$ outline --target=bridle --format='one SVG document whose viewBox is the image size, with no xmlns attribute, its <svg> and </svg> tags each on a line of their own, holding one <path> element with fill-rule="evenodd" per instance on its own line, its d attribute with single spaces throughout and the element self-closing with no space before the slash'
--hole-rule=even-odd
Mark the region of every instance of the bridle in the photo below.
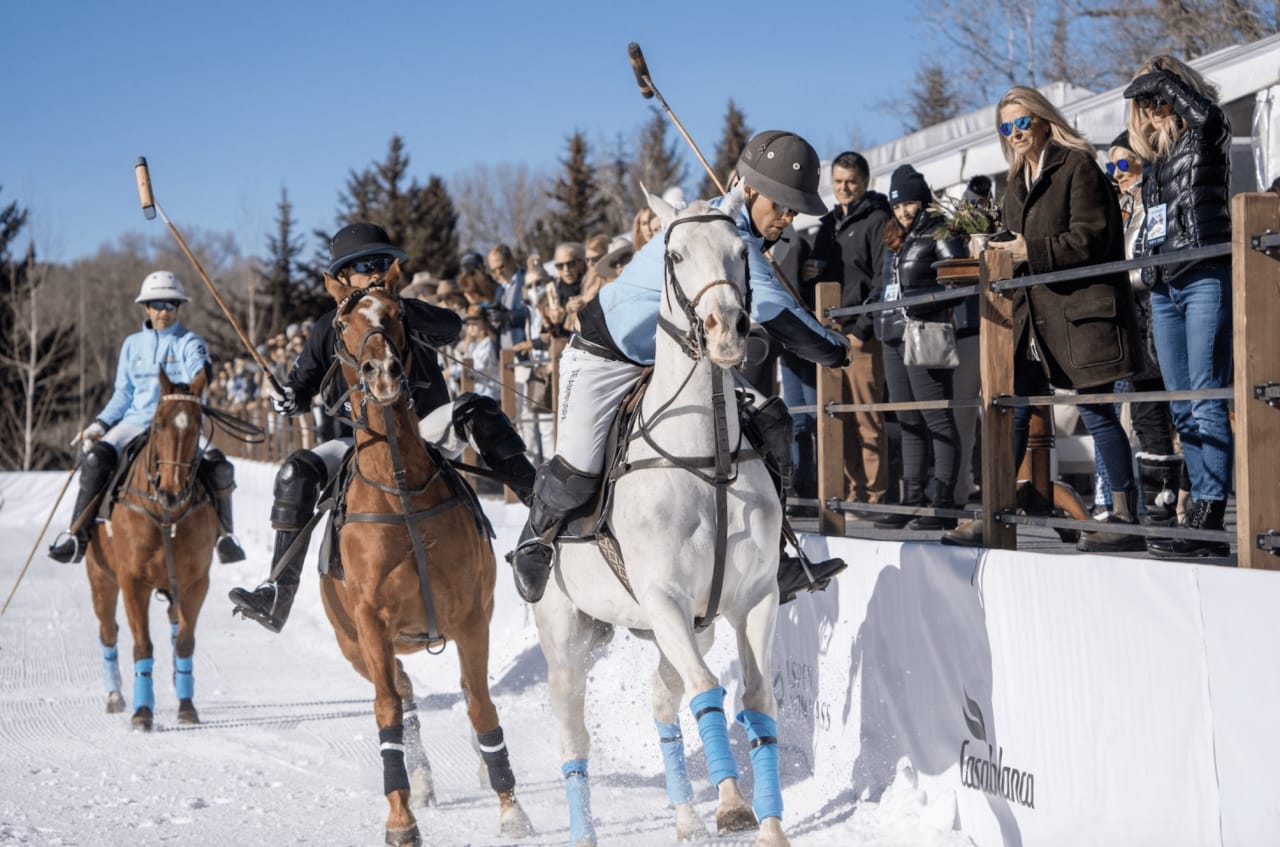
<svg viewBox="0 0 1280 847">
<path fill-rule="evenodd" d="M 153 417 L 147 441 L 144 463 L 144 470 L 148 486 L 144 496 L 149 503 L 156 505 L 161 504 L 160 474 L 164 465 L 187 469 L 187 473 L 173 507 L 162 506 L 165 518 L 173 521 L 175 515 L 180 519 L 193 505 L 193 494 L 197 477 L 196 470 L 205 450 L 199 446 L 205 427 L 203 413 L 201 420 L 201 432 L 196 435 L 197 447 L 190 461 L 161 458 L 158 451 L 156 433 L 159 416 Z M 193 403 L 203 412 L 203 404 L 198 396 L 187 394 L 167 394 L 161 396 L 159 403 L 170 402 Z M 182 506 L 188 507 L 179 511 Z"/>
<path fill-rule="evenodd" d="M 364 297 L 375 290 L 386 290 L 381 280 L 372 284 L 352 291 L 338 303 L 333 322 L 336 337 L 335 356 L 338 364 L 350 367 L 356 373 L 356 382 L 348 386 L 325 411 L 348 422 L 356 429 L 369 430 L 367 407 L 369 394 L 368 387 L 361 368 L 366 347 L 373 338 L 381 337 L 391 353 L 401 364 L 400 388 L 407 397 L 410 391 L 409 374 L 412 367 L 412 348 L 407 346 L 404 353 L 383 326 L 372 326 L 362 335 L 355 354 L 347 347 L 343 332 L 342 318 L 353 310 Z M 350 419 L 337 413 L 356 390 L 362 392 L 358 413 L 354 408 Z M 334 370 L 325 376 L 326 384 L 334 374 Z"/>
<path fill-rule="evenodd" d="M 667 228 L 664 237 L 664 294 L 675 301 L 676 305 L 684 315 L 689 326 L 683 330 L 659 313 L 658 326 L 674 340 L 685 354 L 697 363 L 706 352 L 704 325 L 695 312 L 703 296 L 712 289 L 721 285 L 730 286 L 743 310 L 749 314 L 751 306 L 751 292 L 748 260 L 744 259 L 744 287 L 740 287 L 728 279 L 715 280 L 702 287 L 692 299 L 687 296 L 678 281 L 675 267 L 676 262 L 670 249 L 671 234 L 677 226 L 688 223 L 727 222 L 736 229 L 736 222 L 728 215 L 717 211 L 674 219 Z"/>
</svg>

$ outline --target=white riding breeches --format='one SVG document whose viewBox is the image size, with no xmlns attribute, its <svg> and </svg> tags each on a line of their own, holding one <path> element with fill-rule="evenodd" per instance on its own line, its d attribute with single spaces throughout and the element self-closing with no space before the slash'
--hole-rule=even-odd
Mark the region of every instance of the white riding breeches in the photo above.
<svg viewBox="0 0 1280 847">
<path fill-rule="evenodd" d="M 123 422 L 113 425 L 102 438 L 101 441 L 110 444 L 115 450 L 118 458 L 122 453 L 124 446 L 145 431 L 143 427 Z"/>
<path fill-rule="evenodd" d="M 611 425 L 626 396 L 641 375 L 643 368 L 630 362 L 608 359 L 569 345 L 561 355 L 556 454 L 574 469 L 585 474 L 597 475 L 603 472 L 604 453 Z"/>
<path fill-rule="evenodd" d="M 438 449 L 450 460 L 457 459 L 469 443 L 459 436 L 453 424 L 454 403 L 452 401 L 435 409 L 420 421 L 418 427 L 420 436 Z M 338 438 L 323 443 L 310 449 L 324 462 L 328 477 L 332 479 L 353 442 L 353 438 Z"/>
</svg>

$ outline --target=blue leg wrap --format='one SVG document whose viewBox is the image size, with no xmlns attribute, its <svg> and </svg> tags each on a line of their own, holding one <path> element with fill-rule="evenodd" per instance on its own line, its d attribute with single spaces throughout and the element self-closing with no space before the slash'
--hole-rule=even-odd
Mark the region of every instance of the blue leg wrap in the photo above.
<svg viewBox="0 0 1280 847">
<path fill-rule="evenodd" d="M 736 721 L 745 727 L 751 747 L 750 756 L 754 779 L 753 809 L 758 820 L 762 821 L 769 817 L 781 819 L 783 808 L 779 770 L 779 759 L 776 734 L 776 720 L 758 711 L 744 710 L 736 716 Z"/>
<path fill-rule="evenodd" d="M 692 788 L 688 774 L 681 729 L 679 722 L 670 724 L 659 721 L 654 721 L 659 734 L 665 769 L 667 794 L 670 801 L 673 805 L 690 802 L 692 798 Z"/>
<path fill-rule="evenodd" d="M 154 658 L 135 660 L 134 667 L 135 674 L 134 681 L 134 691 L 133 696 L 135 711 L 142 708 L 154 709 L 154 690 L 152 674 Z"/>
<path fill-rule="evenodd" d="M 703 744 L 710 779 L 713 785 L 717 785 L 726 778 L 738 778 L 738 771 L 729 745 L 727 723 L 723 708 L 725 690 L 720 686 L 694 696 L 690 702 L 690 708 L 695 718 Z"/>
<path fill-rule="evenodd" d="M 174 660 L 175 682 L 176 695 L 180 700 L 192 698 L 194 693 L 193 662 L 193 655 L 185 658 L 175 656 Z"/>
<path fill-rule="evenodd" d="M 405 763 L 405 751 L 403 741 L 403 725 L 394 725 L 379 730 L 380 751 L 383 760 L 384 774 L 384 794 L 389 794 L 397 790 L 409 790 L 410 786 Z"/>
<path fill-rule="evenodd" d="M 176 648 L 176 641 L 179 629 L 179 624 L 175 623 L 170 624 L 171 634 L 171 648 Z"/>
<path fill-rule="evenodd" d="M 585 839 L 594 843 L 595 835 L 590 806 L 590 792 L 587 768 L 588 763 L 586 759 L 576 759 L 563 762 L 562 767 L 566 782 L 566 791 L 570 814 L 570 842 L 576 845 Z"/>
<path fill-rule="evenodd" d="M 122 682 L 118 659 L 118 651 L 116 647 L 108 647 L 102 643 L 104 679 L 107 693 L 120 692 L 122 687 Z"/>
</svg>

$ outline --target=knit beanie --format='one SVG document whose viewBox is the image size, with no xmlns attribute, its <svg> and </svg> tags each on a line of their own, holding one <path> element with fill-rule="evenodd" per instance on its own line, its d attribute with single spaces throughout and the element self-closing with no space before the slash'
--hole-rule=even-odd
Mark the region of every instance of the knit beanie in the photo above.
<svg viewBox="0 0 1280 847">
<path fill-rule="evenodd" d="M 920 202 L 927 205 L 933 200 L 932 193 L 922 174 L 915 170 L 910 164 L 900 166 L 894 171 L 891 178 L 889 201 L 893 205 L 910 202 Z"/>
</svg>

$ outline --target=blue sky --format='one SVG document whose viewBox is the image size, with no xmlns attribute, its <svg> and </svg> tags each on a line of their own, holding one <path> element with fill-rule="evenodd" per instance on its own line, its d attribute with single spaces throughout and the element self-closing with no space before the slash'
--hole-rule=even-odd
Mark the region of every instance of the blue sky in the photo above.
<svg viewBox="0 0 1280 847">
<path fill-rule="evenodd" d="M 43 2 L 0 2 L 0 78 L 5 80 L 0 148 L 0 205 L 16 201 L 32 213 L 27 231 L 44 259 L 69 262 L 128 232 L 160 233 L 163 224 L 142 219 L 132 176 L 136 156 L 148 157 L 157 200 L 185 235 L 198 229 L 232 233 L 248 253 L 261 253 L 283 185 L 302 229 L 331 228 L 347 173 L 384 157 L 392 133 L 405 138 L 413 175 L 423 182 L 433 172 L 446 178 L 477 163 L 524 162 L 535 168 L 553 168 L 572 129 L 583 129 L 591 142 L 634 133 L 649 115 L 626 59 L 627 42 L 640 42 L 660 91 L 707 155 L 711 157 L 729 97 L 739 103 L 753 129 L 787 128 L 805 135 L 825 158 L 847 148 L 852 138 L 871 145 L 900 135 L 900 119 L 874 107 L 908 87 L 928 43 L 914 3 L 868 4 L 820 0 L 798 3 L 647 2 L 444 3 L 219 1 L 215 3 Z"/>
</svg>

